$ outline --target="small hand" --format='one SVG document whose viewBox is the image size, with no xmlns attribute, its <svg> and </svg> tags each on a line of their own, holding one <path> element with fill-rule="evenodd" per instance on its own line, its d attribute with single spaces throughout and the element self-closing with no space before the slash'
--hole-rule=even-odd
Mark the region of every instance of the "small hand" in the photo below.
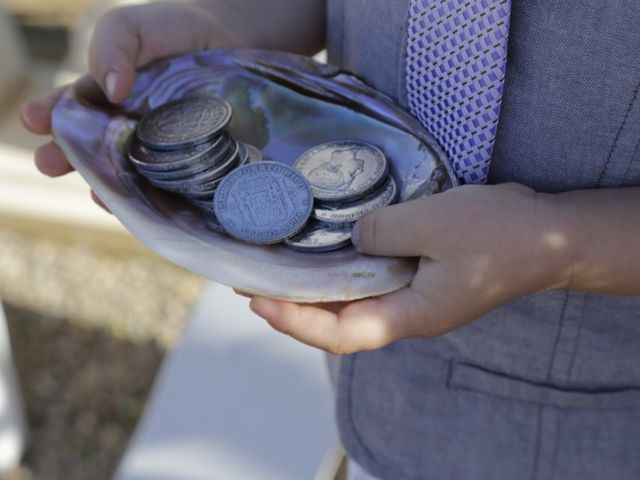
<svg viewBox="0 0 640 480">
<path fill-rule="evenodd" d="M 120 103 L 128 96 L 135 82 L 135 69 L 155 59 L 186 52 L 214 47 L 235 47 L 244 45 L 232 32 L 207 9 L 194 4 L 164 2 L 160 3 L 119 8 L 106 13 L 97 23 L 89 49 L 90 74 L 94 82 L 85 77 L 74 86 L 84 92 L 91 83 L 97 84 L 111 103 Z M 54 90 L 40 99 L 30 101 L 23 106 L 22 117 L 25 127 L 32 132 L 41 135 L 51 135 L 51 110 L 68 86 Z M 35 154 L 36 167 L 45 175 L 57 177 L 73 171 L 64 154 L 55 142 L 49 142 L 38 149 Z"/>
<path fill-rule="evenodd" d="M 571 259 L 570 247 L 559 224 L 555 196 L 538 194 L 527 187 L 515 183 L 493 186 L 463 186 L 440 194 L 374 211 L 354 228 L 354 242 L 361 253 L 375 255 L 420 257 L 419 270 L 409 287 L 390 294 L 345 304 L 319 305 L 301 305 L 262 298 L 253 298 L 251 308 L 274 328 L 305 343 L 336 354 L 343 354 L 380 348 L 400 339 L 437 336 L 460 327 L 508 301 L 535 292 L 563 287 L 568 281 Z"/>
</svg>

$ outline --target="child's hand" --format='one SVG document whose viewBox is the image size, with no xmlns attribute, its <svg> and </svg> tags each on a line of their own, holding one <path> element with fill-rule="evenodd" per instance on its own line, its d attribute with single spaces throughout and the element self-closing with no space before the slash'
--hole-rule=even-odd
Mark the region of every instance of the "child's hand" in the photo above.
<svg viewBox="0 0 640 480">
<path fill-rule="evenodd" d="M 374 211 L 354 229 L 354 242 L 360 252 L 375 255 L 420 257 L 420 267 L 410 286 L 391 294 L 346 304 L 305 306 L 254 297 L 251 304 L 253 310 L 268 321 L 272 327 L 305 343 L 338 354 L 343 354 L 379 348 L 400 339 L 437 336 L 460 327 L 508 301 L 530 293 L 562 287 L 568 283 L 572 254 L 558 220 L 558 208 L 553 196 L 538 194 L 524 186 L 512 183 L 495 186 L 465 186 L 426 198 Z"/>
<path fill-rule="evenodd" d="M 186 52 L 215 47 L 241 47 L 245 45 L 208 10 L 195 4 L 163 3 L 126 7 L 113 10 L 104 15 L 96 25 L 89 51 L 90 74 L 112 103 L 119 103 L 129 95 L 135 81 L 135 69 L 155 59 Z M 51 131 L 51 111 L 64 88 L 51 92 L 42 99 L 32 101 L 24 105 L 22 112 L 23 121 L 27 129 L 36 134 L 49 135 Z M 35 156 L 36 164 L 42 173 L 54 177 L 64 175 L 72 170 L 63 153 L 53 141 L 37 149 Z"/>
</svg>

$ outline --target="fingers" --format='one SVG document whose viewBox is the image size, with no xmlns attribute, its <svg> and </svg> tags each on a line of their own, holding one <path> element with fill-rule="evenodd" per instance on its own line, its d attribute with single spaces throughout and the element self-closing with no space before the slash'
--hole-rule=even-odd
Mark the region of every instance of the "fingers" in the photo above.
<svg viewBox="0 0 640 480">
<path fill-rule="evenodd" d="M 212 46 L 223 47 L 238 46 L 242 43 L 206 9 L 197 5 L 180 2 L 159 2 L 114 9 L 103 16 L 96 26 L 89 50 L 89 62 L 91 74 L 112 103 L 120 103 L 130 94 L 135 80 L 135 68 L 157 59 L 186 52 L 204 49 Z"/>
<path fill-rule="evenodd" d="M 427 219 L 425 217 L 426 198 L 375 210 L 356 223 L 353 232 L 352 241 L 359 252 L 373 255 L 386 256 L 419 256 L 424 252 L 424 248 L 427 241 L 429 232 Z"/>
<path fill-rule="evenodd" d="M 51 177 L 58 177 L 73 171 L 73 167 L 68 163 L 64 154 L 57 144 L 50 142 L 38 148 L 35 154 L 35 163 L 38 169 L 44 174 Z"/>
<path fill-rule="evenodd" d="M 307 306 L 255 297 L 251 303 L 252 310 L 267 320 L 274 329 L 291 336 L 304 343 L 338 355 L 381 348 L 397 340 L 414 336 L 421 333 L 422 326 L 425 322 L 424 316 L 425 306 L 421 296 L 411 288 L 408 287 L 397 292 L 384 296 L 352 303 L 345 306 L 336 312 L 332 308 L 326 309 L 321 306 Z"/>
<path fill-rule="evenodd" d="M 46 135 L 51 133 L 51 113 L 54 106 L 67 87 L 61 87 L 52 91 L 42 98 L 30 101 L 23 105 L 21 113 L 21 118 L 24 125 L 28 130 L 36 134 L 41 134 Z"/>
<path fill-rule="evenodd" d="M 136 7 L 127 7 L 113 10 L 104 15 L 96 25 L 89 49 L 89 60 L 90 72 L 112 103 L 118 103 L 124 100 L 132 89 L 135 78 L 136 57 L 141 47 Z"/>
</svg>

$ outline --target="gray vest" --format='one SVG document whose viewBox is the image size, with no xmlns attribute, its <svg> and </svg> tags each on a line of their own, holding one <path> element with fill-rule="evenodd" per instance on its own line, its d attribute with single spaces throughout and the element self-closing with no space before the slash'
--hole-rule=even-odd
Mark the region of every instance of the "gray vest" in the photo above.
<svg viewBox="0 0 640 480">
<path fill-rule="evenodd" d="M 382 350 L 343 357 L 339 368 L 337 410 L 342 439 L 349 454 L 371 473 L 384 479 L 482 480 L 523 479 L 637 480 L 640 476 L 640 298 L 557 291 L 521 298 L 496 310 L 461 329 L 439 338 L 402 341 Z M 508 67 L 500 126 L 490 176 L 491 183 L 517 181 L 543 192 L 640 185 L 640 3 L 634 0 L 513 0 Z M 329 39 L 330 61 L 363 77 L 367 82 L 406 105 L 404 78 L 408 0 L 329 0 Z"/>
</svg>

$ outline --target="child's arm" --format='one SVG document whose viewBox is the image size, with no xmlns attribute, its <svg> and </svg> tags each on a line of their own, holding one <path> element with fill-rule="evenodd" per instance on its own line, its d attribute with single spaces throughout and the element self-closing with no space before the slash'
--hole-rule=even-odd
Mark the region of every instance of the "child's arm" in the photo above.
<svg viewBox="0 0 640 480">
<path fill-rule="evenodd" d="M 404 338 L 437 336 L 461 327 L 497 307 L 525 295 L 560 288 L 602 293 L 640 296 L 640 187 L 574 191 L 555 195 L 539 194 L 517 183 L 493 186 L 464 186 L 434 196 L 374 211 L 354 228 L 354 238 L 360 252 L 375 255 L 421 257 L 418 273 L 410 286 L 392 294 L 343 305 L 305 306 L 259 298 L 252 299 L 252 308 L 275 328 L 311 345 L 339 354 L 378 348 Z"/>
</svg>

